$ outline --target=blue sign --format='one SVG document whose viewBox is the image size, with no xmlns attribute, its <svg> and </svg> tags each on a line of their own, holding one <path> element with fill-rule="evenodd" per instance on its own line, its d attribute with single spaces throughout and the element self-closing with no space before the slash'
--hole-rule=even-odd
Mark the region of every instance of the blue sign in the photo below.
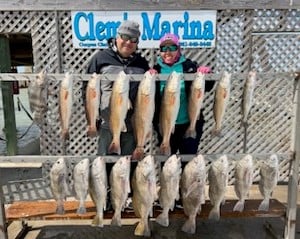
<svg viewBox="0 0 300 239">
<path fill-rule="evenodd" d="M 72 12 L 72 34 L 73 46 L 76 48 L 107 48 L 107 41 L 109 38 L 116 37 L 118 28 L 124 20 L 132 20 L 138 22 L 140 26 L 141 35 L 139 41 L 139 48 L 158 48 L 160 38 L 166 33 L 170 32 L 178 35 L 179 37 L 181 46 L 189 48 L 210 48 L 215 46 L 216 32 L 216 11 L 184 11 L 180 12 L 176 11 L 130 11 L 126 12 L 116 11 L 99 11 L 93 12 L 81 11 Z"/>
</svg>

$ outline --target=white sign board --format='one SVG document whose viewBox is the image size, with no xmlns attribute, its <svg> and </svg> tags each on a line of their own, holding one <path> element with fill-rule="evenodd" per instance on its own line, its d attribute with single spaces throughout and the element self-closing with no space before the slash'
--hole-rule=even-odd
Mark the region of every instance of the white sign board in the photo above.
<svg viewBox="0 0 300 239">
<path fill-rule="evenodd" d="M 140 26 L 141 35 L 139 41 L 139 48 L 158 48 L 159 44 L 159 39 L 166 33 L 170 32 L 178 35 L 179 37 L 181 46 L 189 48 L 210 48 L 215 47 L 216 31 L 216 11 L 211 10 L 207 11 L 124 11 L 72 11 L 72 36 L 73 46 L 76 48 L 107 48 L 107 40 L 112 37 L 116 37 L 118 28 L 124 20 L 132 20 L 138 22 Z"/>
</svg>

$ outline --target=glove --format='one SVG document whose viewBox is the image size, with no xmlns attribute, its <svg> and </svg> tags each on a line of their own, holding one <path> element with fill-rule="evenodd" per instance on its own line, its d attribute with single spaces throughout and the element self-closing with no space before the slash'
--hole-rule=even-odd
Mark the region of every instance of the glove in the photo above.
<svg viewBox="0 0 300 239">
<path fill-rule="evenodd" d="M 200 66 L 197 68 L 197 72 L 199 72 L 203 74 L 211 73 L 211 68 L 207 66 Z"/>
<path fill-rule="evenodd" d="M 147 71 L 151 74 L 151 75 L 159 73 L 154 69 L 152 68 Z"/>
</svg>

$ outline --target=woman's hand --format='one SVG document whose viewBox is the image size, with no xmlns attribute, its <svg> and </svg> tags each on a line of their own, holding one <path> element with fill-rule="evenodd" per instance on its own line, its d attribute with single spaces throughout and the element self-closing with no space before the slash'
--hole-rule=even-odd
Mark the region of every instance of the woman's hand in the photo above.
<svg viewBox="0 0 300 239">
<path fill-rule="evenodd" d="M 200 66 L 197 68 L 197 72 L 199 72 L 203 74 L 206 74 L 211 73 L 211 68 L 207 66 Z"/>
</svg>

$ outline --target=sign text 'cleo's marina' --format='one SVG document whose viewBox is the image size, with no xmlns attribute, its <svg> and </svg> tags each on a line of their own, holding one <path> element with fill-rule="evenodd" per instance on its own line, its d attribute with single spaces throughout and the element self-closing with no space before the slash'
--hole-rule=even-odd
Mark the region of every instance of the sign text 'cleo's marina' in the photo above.
<svg viewBox="0 0 300 239">
<path fill-rule="evenodd" d="M 158 48 L 159 40 L 164 34 L 169 32 L 177 34 L 180 39 L 181 46 L 191 48 L 210 48 L 215 46 L 216 32 L 216 11 L 184 11 L 180 12 L 170 11 L 148 11 L 150 12 L 132 11 L 125 12 L 117 11 L 109 11 L 111 12 L 102 11 L 88 12 L 84 11 L 72 12 L 72 32 L 73 46 L 76 48 L 106 48 L 108 39 L 116 36 L 118 27 L 125 20 L 133 20 L 139 23 L 141 33 L 139 47 L 142 48 Z"/>
</svg>

